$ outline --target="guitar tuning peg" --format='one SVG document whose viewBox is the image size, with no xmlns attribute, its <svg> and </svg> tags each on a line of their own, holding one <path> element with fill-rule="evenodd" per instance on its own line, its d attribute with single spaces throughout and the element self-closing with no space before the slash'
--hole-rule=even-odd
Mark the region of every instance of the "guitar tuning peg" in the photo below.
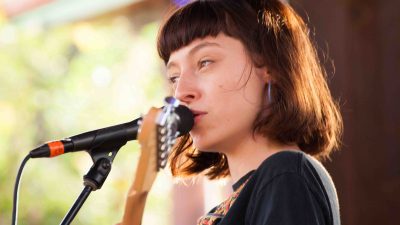
<svg viewBox="0 0 400 225">
<path fill-rule="evenodd" d="M 159 168 L 164 169 L 166 167 L 167 161 L 165 160 L 160 160 L 159 162 L 159 166 L 158 164 Z"/>
<path fill-rule="evenodd" d="M 174 140 L 171 140 L 171 144 L 174 145 L 176 143 L 176 139 L 172 139 Z"/>
<path fill-rule="evenodd" d="M 174 107 L 178 107 L 180 103 L 181 102 L 177 99 L 171 96 L 169 96 L 165 98 L 164 101 L 165 103 L 173 106 Z"/>
<path fill-rule="evenodd" d="M 179 137 L 180 136 L 180 132 L 178 130 L 175 134 L 175 138 Z"/>
<path fill-rule="evenodd" d="M 168 153 L 166 152 L 162 152 L 160 155 L 161 160 L 162 159 L 166 159 L 168 155 Z"/>
<path fill-rule="evenodd" d="M 138 120 L 137 123 L 140 127 L 143 123 L 143 118 L 142 120 L 143 116 L 142 114 L 140 117 L 141 119 Z"/>
<path fill-rule="evenodd" d="M 176 138 L 171 138 L 167 140 L 167 142 L 168 144 L 174 141 L 175 139 Z"/>
<path fill-rule="evenodd" d="M 164 143 L 166 141 L 166 137 L 164 136 L 163 135 L 160 139 L 160 142 Z"/>
</svg>

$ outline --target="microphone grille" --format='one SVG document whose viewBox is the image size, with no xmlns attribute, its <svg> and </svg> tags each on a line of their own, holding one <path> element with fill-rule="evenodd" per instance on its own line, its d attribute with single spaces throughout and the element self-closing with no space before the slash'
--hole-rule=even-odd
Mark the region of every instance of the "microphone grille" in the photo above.
<svg viewBox="0 0 400 225">
<path fill-rule="evenodd" d="M 175 110 L 175 112 L 178 116 L 180 120 L 178 127 L 178 130 L 181 136 L 188 133 L 193 127 L 194 123 L 194 116 L 190 109 L 185 106 L 181 105 L 179 105 Z"/>
</svg>

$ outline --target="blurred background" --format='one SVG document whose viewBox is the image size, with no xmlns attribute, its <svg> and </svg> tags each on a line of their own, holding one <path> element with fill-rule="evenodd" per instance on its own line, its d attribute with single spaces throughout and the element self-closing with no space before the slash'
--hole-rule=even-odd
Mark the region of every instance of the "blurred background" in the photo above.
<svg viewBox="0 0 400 225">
<path fill-rule="evenodd" d="M 186 0 L 85 0 L 0 0 L 0 225 L 11 223 L 12 195 L 17 170 L 24 156 L 32 149 L 45 142 L 70 136 L 86 131 L 129 121 L 145 113 L 152 106 L 162 106 L 164 97 L 169 93 L 167 82 L 163 79 L 164 67 L 156 53 L 156 37 L 161 21 L 173 6 L 185 4 Z M 400 224 L 400 83 L 400 0 L 293 0 L 289 2 L 308 22 L 320 50 L 322 61 L 326 63 L 331 90 L 342 106 L 345 127 L 342 150 L 333 153 L 331 161 L 324 162 L 336 183 L 341 205 L 342 225 L 372 224 Z M 90 157 L 82 152 L 51 159 L 32 159 L 27 164 L 21 181 L 19 209 L 19 224 L 59 224 L 83 188 L 82 179 L 92 164 Z M 209 182 L 200 178 L 181 182 L 172 179 L 168 171 L 163 171 L 159 175 L 148 198 L 143 223 L 147 225 L 184 225 L 195 224 L 196 218 L 216 204 L 230 192 L 230 181 Z M 114 161 L 113 168 L 102 189 L 92 192 L 72 224 L 116 224 L 122 215 L 126 193 L 132 181 L 139 152 L 138 143 L 130 142 L 121 149 Z"/>
</svg>

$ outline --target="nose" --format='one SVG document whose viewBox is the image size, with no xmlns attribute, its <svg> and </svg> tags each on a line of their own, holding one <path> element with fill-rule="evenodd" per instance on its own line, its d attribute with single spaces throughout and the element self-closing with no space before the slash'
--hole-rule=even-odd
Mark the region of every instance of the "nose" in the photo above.
<svg viewBox="0 0 400 225">
<path fill-rule="evenodd" d="M 191 104 L 194 101 L 198 99 L 201 95 L 201 93 L 195 78 L 189 73 L 184 73 L 183 75 L 182 73 L 176 84 L 175 88 L 175 92 L 174 96 L 178 99 L 183 103 L 187 105 Z"/>
</svg>

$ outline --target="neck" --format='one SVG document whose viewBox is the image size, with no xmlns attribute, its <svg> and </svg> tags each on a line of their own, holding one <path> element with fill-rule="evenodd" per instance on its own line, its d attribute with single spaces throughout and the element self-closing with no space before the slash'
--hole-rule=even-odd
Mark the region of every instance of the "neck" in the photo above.
<svg viewBox="0 0 400 225">
<path fill-rule="evenodd" d="M 281 151 L 288 150 L 299 150 L 298 146 L 294 144 L 292 145 L 288 145 L 278 144 L 264 137 L 258 136 L 254 137 L 250 137 L 241 143 L 235 146 L 235 148 L 228 151 L 224 152 L 227 157 L 231 176 L 234 183 L 240 179 L 240 178 L 252 170 L 257 169 L 262 162 L 266 159 L 272 155 Z"/>
</svg>

